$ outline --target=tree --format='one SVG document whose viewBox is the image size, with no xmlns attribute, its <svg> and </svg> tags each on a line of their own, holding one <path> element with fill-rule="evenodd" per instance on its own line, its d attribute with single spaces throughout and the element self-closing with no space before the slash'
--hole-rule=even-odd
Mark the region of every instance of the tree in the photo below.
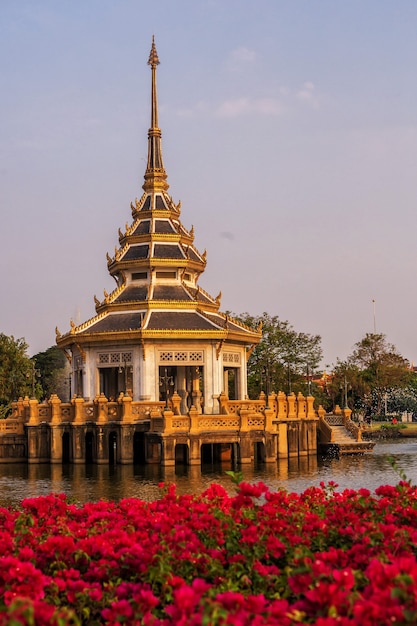
<svg viewBox="0 0 417 626">
<path fill-rule="evenodd" d="M 63 352 L 56 346 L 52 346 L 45 351 L 36 354 L 33 358 L 36 370 L 39 374 L 39 381 L 42 391 L 42 397 L 48 398 L 52 393 L 56 393 L 62 398 L 68 396 L 69 391 L 68 387 L 69 379 L 68 365 L 67 360 Z"/>
<path fill-rule="evenodd" d="M 3 407 L 2 414 L 7 413 L 7 408 L 11 401 L 15 400 L 21 396 L 29 395 L 31 391 L 32 373 L 32 363 L 26 352 L 28 347 L 23 338 L 17 339 L 11 336 L 0 333 L 0 405 Z"/>
<path fill-rule="evenodd" d="M 262 338 L 260 343 L 254 348 L 248 362 L 248 392 L 250 397 L 257 397 L 261 390 L 265 390 L 284 391 L 288 393 L 301 391 L 308 394 L 311 388 L 311 377 L 316 370 L 322 357 L 321 340 L 320 336 L 295 331 L 289 322 L 280 320 L 278 316 L 271 316 L 265 312 L 259 316 L 253 316 L 247 313 L 233 316 L 251 328 L 262 326 Z"/>
<path fill-rule="evenodd" d="M 382 414 L 387 394 L 393 390 L 407 387 L 411 382 L 412 374 L 407 360 L 397 350 L 394 345 L 390 344 L 384 334 L 367 333 L 364 338 L 355 344 L 355 348 L 348 360 L 349 367 L 356 367 L 359 373 L 358 379 L 361 386 L 362 403 L 366 409 L 378 415 Z"/>
</svg>

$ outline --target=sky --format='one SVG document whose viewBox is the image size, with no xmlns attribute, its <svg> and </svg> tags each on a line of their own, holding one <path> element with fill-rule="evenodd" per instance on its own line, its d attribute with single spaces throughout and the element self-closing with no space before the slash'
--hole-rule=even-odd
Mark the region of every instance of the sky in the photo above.
<svg viewBox="0 0 417 626">
<path fill-rule="evenodd" d="M 322 335 L 323 368 L 346 358 L 366 333 L 383 333 L 405 358 L 417 363 L 416 215 L 417 201 L 417 3 L 413 0 L 349 0 L 226 0 L 0 0 L 0 257 L 1 263 L 0 332 L 27 340 L 29 356 L 55 345 L 55 328 L 67 333 L 72 318 L 77 324 L 95 316 L 94 299 L 116 286 L 107 271 L 106 252 L 113 256 L 120 228 L 131 222 L 130 202 L 141 195 L 147 155 L 147 133 L 150 123 L 150 70 L 147 64 L 153 34 L 159 55 L 157 82 L 164 163 L 173 200 L 182 204 L 181 220 L 187 229 L 194 225 L 196 247 L 207 250 L 207 267 L 198 284 L 214 296 L 222 292 L 221 310 L 258 315 L 264 312 L 290 322 L 296 331 Z"/>
</svg>

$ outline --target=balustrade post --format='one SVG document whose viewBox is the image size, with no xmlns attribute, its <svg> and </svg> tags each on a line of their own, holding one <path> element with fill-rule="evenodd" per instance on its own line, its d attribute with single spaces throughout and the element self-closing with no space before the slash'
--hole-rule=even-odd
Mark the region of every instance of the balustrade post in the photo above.
<svg viewBox="0 0 417 626">
<path fill-rule="evenodd" d="M 288 415 L 287 397 L 286 396 L 284 392 L 280 391 L 278 394 L 277 398 L 278 406 L 278 410 L 277 419 L 279 420 L 283 420 L 287 419 Z"/>
<path fill-rule="evenodd" d="M 131 423 L 132 421 L 132 399 L 129 395 L 125 395 L 119 399 L 119 404 L 121 405 L 122 415 L 122 420 L 121 418 L 122 423 L 127 424 Z"/>
<path fill-rule="evenodd" d="M 316 399 L 312 396 L 308 396 L 307 399 L 307 417 L 308 419 L 312 419 L 316 418 L 316 413 L 314 407 L 314 399 Z"/>
<path fill-rule="evenodd" d="M 108 400 L 104 394 L 105 393 L 101 393 L 95 400 L 97 407 L 97 421 L 96 419 L 97 424 L 106 424 L 108 421 Z"/>
<path fill-rule="evenodd" d="M 306 399 L 301 392 L 299 392 L 297 398 L 297 415 L 298 419 L 305 419 L 307 416 L 307 404 Z"/>
<path fill-rule="evenodd" d="M 174 415 L 181 415 L 181 409 L 180 411 L 181 401 L 181 396 L 175 391 L 172 396 L 171 398 L 172 406 L 172 410 Z"/>
<path fill-rule="evenodd" d="M 39 424 L 39 404 L 37 399 L 33 398 L 29 400 L 29 418 L 28 425 L 30 426 L 34 426 Z"/>
<path fill-rule="evenodd" d="M 190 423 L 190 428 L 189 433 L 192 434 L 198 433 L 199 429 L 198 424 L 199 415 L 198 411 L 196 407 L 192 406 L 189 411 Z"/>
<path fill-rule="evenodd" d="M 75 418 L 73 423 L 76 424 L 83 424 L 85 423 L 84 414 L 84 399 L 80 397 L 74 397 L 72 401 L 74 405 L 75 409 Z"/>
<path fill-rule="evenodd" d="M 50 425 L 57 425 L 61 423 L 61 401 L 56 394 L 52 394 L 50 398 L 49 403 L 51 407 L 51 416 Z"/>
<path fill-rule="evenodd" d="M 288 419 L 296 419 L 296 409 L 295 405 L 296 401 L 296 398 L 294 393 L 292 393 L 287 396 L 288 408 Z"/>
</svg>

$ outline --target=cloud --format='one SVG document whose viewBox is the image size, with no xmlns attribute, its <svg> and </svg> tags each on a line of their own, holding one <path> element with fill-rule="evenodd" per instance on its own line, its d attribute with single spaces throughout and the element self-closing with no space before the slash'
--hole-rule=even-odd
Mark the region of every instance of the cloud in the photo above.
<svg viewBox="0 0 417 626">
<path fill-rule="evenodd" d="M 249 65 L 253 65 L 257 57 L 257 53 L 255 51 L 243 46 L 237 48 L 230 53 L 229 57 L 226 62 L 226 67 L 231 71 L 240 71 L 245 68 Z"/>
<path fill-rule="evenodd" d="M 237 117 L 242 115 L 246 115 L 254 113 L 258 113 L 264 115 L 279 115 L 283 113 L 284 109 L 282 105 L 278 100 L 271 98 L 255 98 L 241 97 L 235 99 L 227 100 L 220 104 L 215 111 L 215 115 L 219 117 Z"/>
<path fill-rule="evenodd" d="M 319 105 L 319 101 L 315 91 L 315 85 L 311 82 L 308 81 L 303 84 L 302 88 L 297 91 L 296 96 L 297 99 L 311 105 L 311 106 L 317 109 Z"/>
</svg>

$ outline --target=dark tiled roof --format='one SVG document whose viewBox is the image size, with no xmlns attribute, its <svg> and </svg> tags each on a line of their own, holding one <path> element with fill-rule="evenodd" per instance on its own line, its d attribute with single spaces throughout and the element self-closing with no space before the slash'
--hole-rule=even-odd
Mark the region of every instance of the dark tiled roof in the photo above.
<svg viewBox="0 0 417 626">
<path fill-rule="evenodd" d="M 216 331 L 219 329 L 215 326 L 207 319 L 194 312 L 161 312 L 153 311 L 146 328 L 150 330 L 166 329 L 177 330 L 211 330 Z"/>
<path fill-rule="evenodd" d="M 158 300 L 191 300 L 190 296 L 182 286 L 176 285 L 155 285 L 153 292 L 153 299 Z"/>
<path fill-rule="evenodd" d="M 148 196 L 145 201 L 143 206 L 141 210 L 145 211 L 150 210 L 150 200 L 151 200 L 150 196 Z"/>
<path fill-rule="evenodd" d="M 199 302 L 209 303 L 213 305 L 214 299 L 209 297 L 198 289 L 194 289 L 196 290 L 193 290 L 193 298 Z"/>
<path fill-rule="evenodd" d="M 200 257 L 199 257 L 191 246 L 188 249 L 188 254 L 190 259 L 197 261 L 201 261 Z"/>
<path fill-rule="evenodd" d="M 178 245 L 155 244 L 154 249 L 154 258 L 184 259 L 182 251 Z"/>
<path fill-rule="evenodd" d="M 143 301 L 147 299 L 148 287 L 146 286 L 130 286 L 125 288 L 116 299 L 115 302 L 138 301 Z"/>
<path fill-rule="evenodd" d="M 155 208 L 158 209 L 166 210 L 167 208 L 164 201 L 163 197 L 161 195 L 157 194 L 155 197 Z"/>
<path fill-rule="evenodd" d="M 143 220 L 142 222 L 141 220 L 133 233 L 134 235 L 147 234 L 150 232 L 150 220 Z"/>
<path fill-rule="evenodd" d="M 121 331 L 136 330 L 141 328 L 141 322 L 143 317 L 143 313 L 133 312 L 132 313 L 118 314 L 111 314 L 102 319 L 101 319 L 84 331 L 80 334 L 85 334 L 116 331 Z"/>
<path fill-rule="evenodd" d="M 175 231 L 171 223 L 167 220 L 155 220 L 155 232 L 164 234 L 169 233 L 175 233 Z"/>
<path fill-rule="evenodd" d="M 139 245 L 135 246 L 130 246 L 126 253 L 123 257 L 123 260 L 133 260 L 146 258 L 148 257 L 149 249 L 149 245 Z"/>
</svg>

